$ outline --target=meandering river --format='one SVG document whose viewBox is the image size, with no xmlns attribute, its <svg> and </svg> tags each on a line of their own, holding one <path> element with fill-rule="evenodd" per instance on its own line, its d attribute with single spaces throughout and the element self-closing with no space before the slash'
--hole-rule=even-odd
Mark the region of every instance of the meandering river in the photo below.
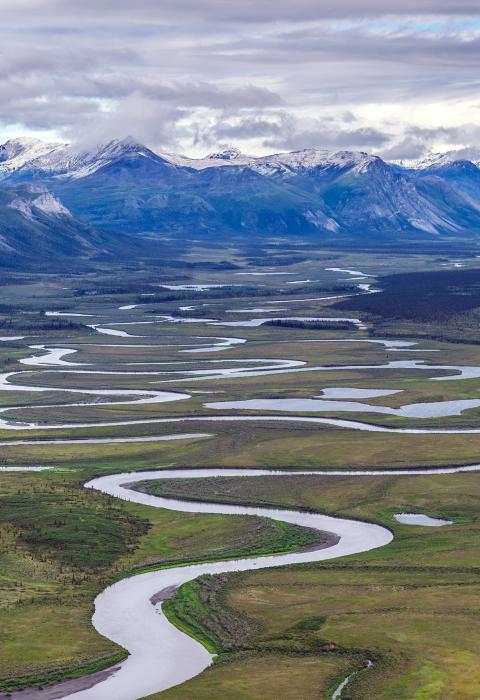
<svg viewBox="0 0 480 700">
<path fill-rule="evenodd" d="M 162 610 L 162 601 L 184 583 L 204 574 L 216 574 L 327 560 L 363 552 L 387 545 L 393 536 L 389 529 L 376 524 L 293 510 L 186 501 L 150 495 L 131 489 L 133 483 L 148 480 L 226 476 L 247 477 L 309 474 L 314 475 L 369 477 L 384 474 L 392 475 L 447 474 L 480 470 L 480 464 L 459 467 L 350 471 L 280 471 L 261 469 L 171 469 L 110 475 L 91 480 L 84 486 L 123 500 L 179 512 L 261 516 L 330 533 L 329 546 L 314 550 L 173 567 L 124 579 L 105 589 L 96 599 L 93 623 L 98 632 L 128 650 L 129 658 L 106 673 L 60 684 L 57 691 L 50 688 L 48 698 L 71 698 L 75 700 L 135 700 L 179 684 L 197 675 L 211 664 L 213 657 L 202 645 L 169 623 Z M 302 360 L 250 358 L 230 361 L 233 367 L 217 367 L 218 361 L 210 361 L 212 369 L 185 369 L 180 366 L 191 362 L 180 362 L 175 370 L 138 371 L 98 369 L 63 359 L 77 350 L 36 345 L 29 347 L 44 353 L 20 361 L 40 372 L 51 372 L 55 366 L 65 375 L 74 374 L 161 376 L 158 384 L 244 378 L 303 372 L 337 372 L 341 370 L 413 370 L 448 372 L 448 376 L 430 377 L 434 381 L 457 380 L 480 377 L 480 367 L 425 364 L 422 360 L 391 361 L 376 365 L 310 366 Z M 458 415 L 464 410 L 480 406 L 480 399 L 408 404 L 400 408 L 360 403 L 358 399 L 380 398 L 399 391 L 386 388 L 329 387 L 319 396 L 309 398 L 226 401 L 205 404 L 205 408 L 217 410 L 248 409 L 291 412 L 320 411 L 346 411 L 384 414 L 409 418 L 422 418 Z M 480 428 L 420 428 L 387 426 L 329 417 L 292 415 L 213 415 L 196 415 L 59 424 L 19 423 L 0 419 L 0 427 L 5 430 L 66 429 L 184 423 L 272 422 L 300 423 L 374 432 L 421 434 L 480 433 Z M 105 405 L 151 404 L 190 399 L 190 394 L 149 389 L 86 389 L 12 384 L 9 380 L 21 372 L 0 375 L 0 391 L 65 392 L 95 396 L 94 405 L 98 407 L 98 396 L 110 397 Z M 142 436 L 42 439 L 42 444 L 138 442 L 210 438 L 210 434 L 202 432 Z M 177 345 L 178 352 L 199 353 L 227 350 L 248 341 L 242 338 L 204 338 L 210 345 Z M 325 339 L 304 342 L 381 343 L 390 351 L 419 351 L 413 342 L 375 339 Z M 119 339 L 142 338 L 107 326 L 128 324 L 90 325 L 97 333 L 115 336 Z M 256 327 L 271 319 L 260 318 L 243 321 L 215 322 L 214 325 Z M 3 407 L 0 412 L 26 409 L 85 406 L 83 402 L 52 405 Z M 212 325 L 212 318 L 192 319 L 167 316 L 167 321 L 200 322 Z M 0 441 L 0 445 L 36 444 L 37 440 Z M 330 268 L 334 272 L 371 277 L 355 270 Z M 171 362 L 142 362 L 130 364 L 175 364 Z M 262 307 L 236 311 L 266 312 Z M 120 306 L 123 311 L 135 309 L 136 304 Z M 172 289 L 195 288 L 191 285 L 177 285 Z M 31 471 L 40 471 L 46 467 L 36 466 Z M 368 292 L 370 285 L 365 283 L 362 291 Z M 206 288 L 222 285 L 202 285 Z M 359 325 L 358 319 L 348 319 Z"/>
<path fill-rule="evenodd" d="M 128 650 L 131 655 L 107 677 L 94 686 L 61 696 L 79 700 L 134 700 L 179 684 L 197 675 L 211 664 L 213 657 L 203 646 L 170 623 L 162 612 L 162 598 L 169 597 L 180 585 L 201 575 L 251 570 L 326 560 L 366 551 L 387 545 L 394 538 L 390 530 L 379 525 L 300 511 L 202 502 L 193 502 L 155 496 L 132 490 L 131 485 L 141 481 L 177 478 L 205 478 L 221 476 L 253 477 L 304 474 L 330 476 L 350 474 L 361 477 L 383 474 L 440 474 L 480 470 L 480 464 L 465 467 L 413 470 L 375 470 L 353 472 L 297 471 L 280 471 L 260 469 L 171 469 L 110 475 L 91 480 L 84 486 L 121 499 L 149 506 L 190 513 L 210 513 L 230 515 L 256 515 L 316 529 L 335 535 L 337 541 L 327 548 L 276 555 L 174 567 L 125 579 L 105 589 L 95 600 L 94 626 L 100 633 Z"/>
<path fill-rule="evenodd" d="M 131 490 L 129 484 L 143 480 L 170 478 L 201 478 L 236 474 L 242 477 L 276 473 L 265 470 L 169 470 L 131 473 L 101 477 L 88 482 L 85 486 L 124 500 L 182 512 L 257 515 L 332 533 L 340 539 L 328 548 L 277 555 L 174 567 L 125 579 L 107 588 L 96 598 L 93 624 L 100 633 L 128 650 L 130 655 L 113 673 L 96 685 L 67 696 L 79 700 L 134 700 L 179 684 L 198 674 L 211 664 L 213 657 L 202 645 L 172 625 L 162 613 L 162 601 L 152 605 L 151 599 L 156 600 L 162 597 L 161 591 L 172 591 L 182 584 L 204 574 L 216 574 L 325 560 L 365 551 L 388 544 L 392 538 L 391 531 L 378 525 L 299 511 L 204 503 L 196 503 L 158 497 Z"/>
</svg>

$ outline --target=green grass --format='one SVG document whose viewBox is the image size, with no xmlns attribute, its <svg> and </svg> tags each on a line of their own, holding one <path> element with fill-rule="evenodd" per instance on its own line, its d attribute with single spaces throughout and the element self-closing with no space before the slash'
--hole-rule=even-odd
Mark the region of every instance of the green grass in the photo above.
<svg viewBox="0 0 480 700">
<path fill-rule="evenodd" d="M 46 557 L 59 563 L 83 570 L 100 570 L 109 568 L 148 528 L 147 520 L 130 516 L 120 507 L 108 499 L 88 494 L 83 490 L 60 487 L 45 493 L 36 489 L 31 492 L 1 496 L 0 526 L 8 524 L 16 533 L 18 546 L 27 548 L 31 555 L 39 558 Z"/>
<path fill-rule="evenodd" d="M 0 474 L 0 688 L 29 685 L 34 677 L 39 682 L 78 675 L 91 669 L 98 670 L 118 660 L 119 648 L 95 632 L 90 623 L 93 599 L 106 585 L 123 576 L 174 564 L 288 551 L 322 542 L 323 537 L 304 529 L 254 517 L 249 518 L 175 513 L 122 502 L 83 488 L 75 471 L 57 470 L 42 474 Z"/>
<path fill-rule="evenodd" d="M 121 650 L 111 654 L 84 662 L 78 662 L 67 667 L 53 665 L 50 669 L 46 667 L 30 674 L 26 673 L 19 675 L 15 674 L 13 669 L 11 678 L 4 678 L 0 683 L 0 688 L 7 694 L 12 691 L 36 686 L 40 689 L 47 685 L 63 680 L 77 678 L 98 672 L 111 667 L 123 661 L 128 655 L 126 651 Z M 61 647 L 58 647 L 53 650 L 55 654 L 61 654 Z M 45 638 L 45 648 L 52 647 Z M 65 641 L 63 637 L 61 641 Z"/>
<path fill-rule="evenodd" d="M 254 516 L 229 516 L 209 514 L 205 515 L 146 508 L 135 504 L 125 504 L 125 510 L 138 516 L 148 514 L 150 529 L 139 541 L 135 552 L 121 560 L 121 568 L 127 567 L 129 575 L 157 568 L 186 563 L 262 555 L 302 549 L 324 543 L 326 539 L 323 533 L 316 533 L 309 529 Z M 135 563 L 141 560 L 141 566 Z M 207 540 L 209 547 L 204 547 Z"/>
<path fill-rule="evenodd" d="M 306 476 L 211 479 L 198 482 L 179 480 L 155 485 L 155 492 L 229 502 L 263 503 L 289 507 L 296 506 L 381 522 L 395 531 L 395 539 L 388 546 L 338 561 L 223 576 L 212 592 L 211 576 L 184 585 L 169 603 L 181 625 L 192 628 L 198 639 L 204 635 L 223 658 L 241 666 L 243 653 L 258 655 L 259 664 L 265 653 L 319 655 L 319 665 L 323 664 L 323 645 L 333 643 L 336 648 L 328 653 L 343 659 L 345 655 L 357 669 L 368 657 L 374 661 L 374 668 L 355 677 L 347 697 L 364 700 L 374 697 L 383 700 L 421 698 L 435 700 L 476 698 L 479 681 L 477 652 L 480 641 L 480 626 L 475 615 L 480 591 L 479 544 L 479 483 L 477 473 L 446 476 L 380 477 L 367 478 Z M 420 512 L 453 519 L 456 524 L 442 528 L 412 527 L 395 522 L 393 512 Z M 221 667 L 214 669 L 176 690 L 171 697 L 188 698 L 188 692 L 202 693 L 217 676 L 220 689 L 227 678 Z M 326 680 L 321 690 L 324 694 L 331 686 Z"/>
<path fill-rule="evenodd" d="M 287 423 L 205 423 L 200 422 L 166 426 L 159 425 L 137 426 L 135 430 L 126 428 L 79 430 L 83 437 L 128 435 L 157 435 L 186 432 L 197 432 L 213 434 L 211 438 L 189 439 L 170 442 L 99 444 L 70 444 L 46 445 L 41 443 L 2 447 L 0 466 L 31 465 L 40 464 L 73 469 L 80 468 L 85 478 L 93 474 L 117 471 L 148 469 L 171 466 L 277 467 L 292 468 L 375 468 L 470 464 L 477 463 L 480 450 L 480 434 L 453 435 L 429 434 L 420 435 L 371 433 L 297 424 L 292 426 Z M 44 431 L 46 440 L 59 437 L 56 431 Z M 29 431 L 28 439 L 37 439 L 36 431 Z M 18 431 L 11 439 L 19 439 Z"/>
<path fill-rule="evenodd" d="M 178 700 L 182 699 L 209 700 L 220 698 L 227 700 L 279 700 L 309 700 L 326 697 L 323 690 L 333 677 L 339 681 L 351 671 L 351 665 L 347 659 L 335 657 L 326 657 L 319 662 L 318 656 L 293 656 L 286 654 L 265 655 L 235 659 L 227 664 L 220 664 L 206 670 L 201 676 L 175 688 L 149 696 L 149 700 Z"/>
</svg>

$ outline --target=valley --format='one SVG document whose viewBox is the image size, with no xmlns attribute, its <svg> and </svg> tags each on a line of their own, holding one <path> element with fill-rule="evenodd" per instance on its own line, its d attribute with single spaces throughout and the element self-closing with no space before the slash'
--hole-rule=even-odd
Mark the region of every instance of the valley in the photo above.
<svg viewBox="0 0 480 700">
<path fill-rule="evenodd" d="M 0 0 L 0 700 L 480 700 L 480 138 L 479 111 L 480 5 L 473 0 L 328 1 L 122 0 Z"/>
<path fill-rule="evenodd" d="M 341 252 L 304 243 L 293 256 L 269 244 L 196 247 L 163 263 L 96 264 L 95 269 L 45 273 L 10 271 L 2 275 L 0 362 L 0 557 L 1 617 L 0 684 L 4 696 L 32 700 L 107 698 L 266 698 L 474 698 L 479 680 L 476 654 L 480 633 L 473 611 L 478 590 L 478 457 L 480 446 L 480 363 L 477 288 L 480 275 L 474 251 L 443 257 L 422 252 Z M 442 528 L 398 521 L 399 513 L 447 520 Z"/>
</svg>

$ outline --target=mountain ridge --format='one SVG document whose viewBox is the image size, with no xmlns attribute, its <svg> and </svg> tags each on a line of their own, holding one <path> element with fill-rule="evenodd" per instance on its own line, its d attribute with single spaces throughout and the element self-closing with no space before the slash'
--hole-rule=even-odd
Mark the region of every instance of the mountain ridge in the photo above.
<svg viewBox="0 0 480 700">
<path fill-rule="evenodd" d="M 49 209 L 42 214 L 49 217 L 69 219 L 69 227 L 89 227 L 93 241 L 101 231 L 109 250 L 118 250 L 116 238 L 154 241 L 169 237 L 241 238 L 287 235 L 313 236 L 319 243 L 352 239 L 358 243 L 380 239 L 395 241 L 457 236 L 476 236 L 480 231 L 480 167 L 473 161 L 455 159 L 451 153 L 406 167 L 363 151 L 308 149 L 264 156 L 248 156 L 232 146 L 198 159 L 176 154 L 156 153 L 131 136 L 89 148 L 75 148 L 67 144 L 49 144 L 33 139 L 13 139 L 0 146 L 0 192 L 11 192 L 20 186 L 45 188 L 37 205 L 32 204 L 34 192 L 30 189 L 26 204 L 15 203 L 18 227 L 22 228 L 22 219 L 38 219 L 39 202 Z M 12 212 L 11 200 L 0 209 L 0 220 Z"/>
<path fill-rule="evenodd" d="M 75 172 L 79 163 L 90 162 L 104 162 L 117 156 L 124 156 L 129 152 L 160 159 L 173 165 L 195 169 L 204 169 L 208 167 L 243 166 L 261 169 L 270 164 L 276 164 L 295 170 L 334 165 L 339 165 L 377 159 L 408 171 L 415 170 L 421 171 L 434 167 L 439 167 L 458 161 L 468 161 L 480 168 L 480 148 L 471 147 L 443 152 L 432 152 L 418 159 L 388 160 L 361 150 L 311 148 L 283 151 L 261 156 L 248 155 L 233 145 L 225 146 L 219 151 L 212 152 L 202 157 L 194 157 L 166 151 L 158 153 L 145 145 L 132 136 L 127 136 L 121 139 L 113 139 L 93 145 L 90 149 L 62 142 L 48 143 L 37 138 L 25 137 L 12 138 L 0 145 L 0 179 L 4 179 L 17 170 L 34 163 L 38 168 L 44 167 L 46 172 L 55 172 L 61 174 Z"/>
</svg>

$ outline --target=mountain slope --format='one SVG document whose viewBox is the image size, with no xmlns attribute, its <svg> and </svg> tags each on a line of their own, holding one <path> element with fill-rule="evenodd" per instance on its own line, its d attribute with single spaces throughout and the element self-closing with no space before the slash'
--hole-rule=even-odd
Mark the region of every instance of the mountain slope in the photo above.
<svg viewBox="0 0 480 700">
<path fill-rule="evenodd" d="M 0 189 L 0 267 L 15 269 L 34 269 L 38 271 L 57 270 L 60 266 L 64 269 L 78 269 L 92 260 L 113 259 L 130 254 L 137 246 L 132 240 L 123 236 L 112 236 L 99 231 L 80 221 L 50 192 L 41 185 L 35 184 Z"/>
<path fill-rule="evenodd" d="M 90 175 L 99 170 L 123 163 L 143 162 L 153 169 L 155 165 L 167 166 L 174 170 L 174 166 L 166 160 L 130 137 L 120 140 L 113 140 L 105 144 L 101 144 L 91 149 L 78 150 L 67 144 L 44 144 L 37 139 L 13 139 L 0 146 L 0 181 L 5 180 L 16 182 L 50 178 L 80 179 Z"/>
<path fill-rule="evenodd" d="M 329 240 L 338 237 L 382 237 L 393 240 L 405 235 L 421 237 L 461 235 L 466 232 L 480 232 L 480 168 L 474 162 L 453 160 L 453 155 L 433 156 L 414 167 L 402 167 L 363 152 L 307 150 L 256 157 L 245 155 L 232 147 L 199 160 L 173 154 L 157 154 L 130 137 L 79 151 L 68 145 L 42 144 L 29 139 L 12 140 L 0 148 L 0 180 L 5 188 L 24 183 L 41 183 L 58 197 L 63 206 L 84 223 L 110 233 L 159 237 L 171 236 L 200 236 L 303 234 Z"/>
</svg>

